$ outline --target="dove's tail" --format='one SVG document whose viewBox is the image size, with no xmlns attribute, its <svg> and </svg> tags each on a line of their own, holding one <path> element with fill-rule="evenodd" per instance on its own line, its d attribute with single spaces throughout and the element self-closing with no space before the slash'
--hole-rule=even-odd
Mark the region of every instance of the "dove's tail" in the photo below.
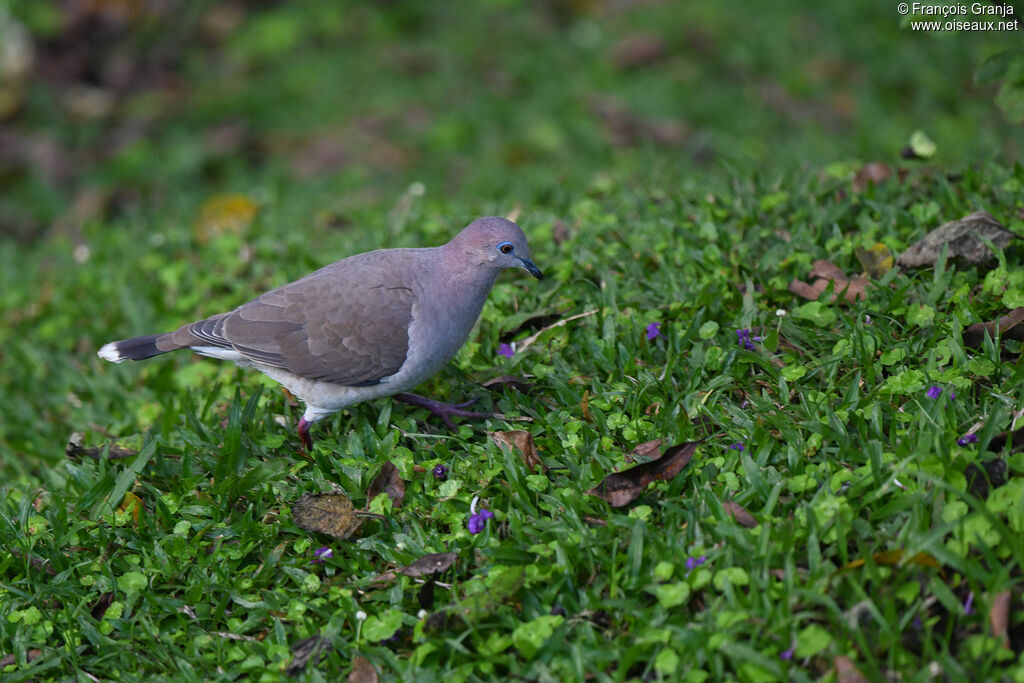
<svg viewBox="0 0 1024 683">
<path fill-rule="evenodd" d="M 138 361 L 183 347 L 172 343 L 168 345 L 170 334 L 155 334 L 135 337 L 106 344 L 98 351 L 99 357 L 111 362 L 118 363 L 128 360 Z"/>
</svg>

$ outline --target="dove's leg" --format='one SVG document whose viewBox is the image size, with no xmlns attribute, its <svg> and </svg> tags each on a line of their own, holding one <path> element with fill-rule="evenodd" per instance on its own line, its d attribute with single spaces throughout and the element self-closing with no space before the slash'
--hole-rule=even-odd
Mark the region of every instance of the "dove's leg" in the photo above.
<svg viewBox="0 0 1024 683">
<path fill-rule="evenodd" d="M 476 412 L 464 409 L 475 403 L 477 399 L 454 405 L 432 400 L 415 394 L 407 393 L 397 393 L 392 396 L 398 400 L 427 410 L 433 415 L 440 418 L 448 428 L 454 430 L 456 425 L 450 420 L 451 416 L 480 419 L 490 417 L 503 417 L 498 413 Z"/>
<path fill-rule="evenodd" d="M 312 439 L 309 433 L 309 430 L 312 423 L 306 420 L 305 417 L 301 417 L 298 423 L 298 435 L 303 446 L 307 453 L 312 451 Z"/>
</svg>

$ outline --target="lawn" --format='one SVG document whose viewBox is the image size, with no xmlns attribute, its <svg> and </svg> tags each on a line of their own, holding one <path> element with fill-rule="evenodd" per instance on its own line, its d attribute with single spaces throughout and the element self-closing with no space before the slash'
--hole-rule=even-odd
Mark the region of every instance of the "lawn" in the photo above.
<svg viewBox="0 0 1024 683">
<path fill-rule="evenodd" d="M 1020 240 L 978 242 L 984 263 L 957 257 L 952 243 L 917 267 L 895 261 L 930 231 L 980 210 L 1024 236 L 1024 131 L 1006 120 L 997 86 L 972 84 L 979 64 L 1020 38 L 1004 33 L 925 34 L 902 28 L 895 6 L 723 3 L 482 2 L 460 11 L 425 4 L 168 2 L 143 12 L 134 3 L 6 1 L 0 31 L 10 41 L 12 16 L 35 47 L 32 76 L 0 83 L 0 315 L 0 673 L 3 680 L 387 680 L 965 680 L 1024 680 L 1024 365 L 1020 362 L 1024 283 Z M 103 342 L 160 330 L 228 309 L 343 256 L 371 249 L 442 244 L 476 215 L 516 216 L 545 280 L 510 271 L 501 276 L 467 345 L 419 393 L 505 415 L 446 428 L 423 411 L 384 398 L 355 406 L 316 425 L 314 451 L 304 454 L 294 431 L 302 406 L 261 375 L 181 352 L 139 363 L 106 364 L 94 355 Z M 337 507 L 325 520 L 337 535 L 310 529 L 309 500 Z"/>
</svg>

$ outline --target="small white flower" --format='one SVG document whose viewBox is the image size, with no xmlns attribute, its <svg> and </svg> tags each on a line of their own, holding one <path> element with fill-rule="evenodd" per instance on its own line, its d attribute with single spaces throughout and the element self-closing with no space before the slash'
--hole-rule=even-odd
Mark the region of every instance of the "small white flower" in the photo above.
<svg viewBox="0 0 1024 683">
<path fill-rule="evenodd" d="M 367 613 L 361 610 L 360 610 L 356 612 L 355 617 L 358 621 L 365 621 L 367 618 Z"/>
<path fill-rule="evenodd" d="M 784 317 L 787 315 L 787 311 L 781 308 L 776 310 L 775 315 L 778 317 Z"/>
<path fill-rule="evenodd" d="M 864 319 L 864 323 L 868 325 L 872 324 L 872 319 L 870 315 L 866 314 L 865 313 Z"/>
<path fill-rule="evenodd" d="M 429 616 L 429 612 L 425 609 L 421 609 L 417 614 L 417 618 L 422 620 Z"/>
<path fill-rule="evenodd" d="M 471 515 L 476 515 L 476 506 L 479 500 L 479 496 L 474 496 L 471 502 L 470 511 Z"/>
</svg>

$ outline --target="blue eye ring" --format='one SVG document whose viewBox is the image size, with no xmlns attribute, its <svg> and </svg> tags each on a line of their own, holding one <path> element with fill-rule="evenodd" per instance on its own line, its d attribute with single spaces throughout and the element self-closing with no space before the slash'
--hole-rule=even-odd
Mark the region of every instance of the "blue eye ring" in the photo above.
<svg viewBox="0 0 1024 683">
<path fill-rule="evenodd" d="M 510 254 L 515 250 L 511 242 L 505 241 L 497 245 L 497 249 L 504 254 Z"/>
</svg>

